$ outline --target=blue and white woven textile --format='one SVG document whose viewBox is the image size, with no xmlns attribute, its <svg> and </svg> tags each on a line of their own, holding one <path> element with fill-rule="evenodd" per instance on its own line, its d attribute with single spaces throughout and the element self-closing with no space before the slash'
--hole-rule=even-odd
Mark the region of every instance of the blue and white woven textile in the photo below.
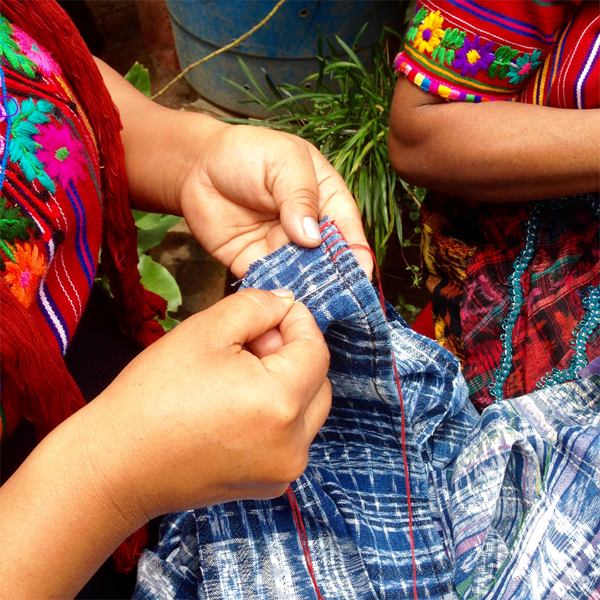
<svg viewBox="0 0 600 600">
<path fill-rule="evenodd" d="M 379 299 L 333 224 L 325 222 L 321 247 L 310 250 L 291 244 L 252 265 L 242 287 L 291 288 L 312 312 L 330 347 L 333 402 L 330 416 L 311 447 L 307 471 L 291 486 L 299 504 L 320 592 L 326 600 L 360 600 L 413 598 L 413 572 L 401 436 L 401 412 L 392 363 L 392 351 L 396 358 L 405 406 L 407 456 L 409 468 L 419 598 L 453 600 L 464 598 L 600 598 L 600 468 L 600 378 L 594 377 L 494 405 L 479 416 L 467 398 L 467 389 L 455 358 L 436 343 L 413 332 L 388 305 L 386 322 Z M 265 600 L 311 600 L 317 598 L 287 497 L 269 501 L 243 501 L 169 515 L 163 520 L 158 547 L 141 556 L 135 599 Z"/>
</svg>

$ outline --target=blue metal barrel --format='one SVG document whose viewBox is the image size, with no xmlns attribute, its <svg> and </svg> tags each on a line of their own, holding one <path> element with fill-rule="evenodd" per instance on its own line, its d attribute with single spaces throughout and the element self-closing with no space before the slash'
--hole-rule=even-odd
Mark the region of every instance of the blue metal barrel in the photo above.
<svg viewBox="0 0 600 600">
<path fill-rule="evenodd" d="M 276 84 L 286 83 L 300 85 L 306 77 L 318 71 L 317 44 L 319 28 L 326 50 L 325 37 L 333 41 L 337 35 L 350 45 L 364 24 L 369 23 L 361 38 L 357 54 L 362 61 L 368 63 L 370 56 L 370 47 L 380 35 L 384 25 L 394 27 L 398 19 L 399 2 L 390 0 L 287 0 L 269 22 L 237 47 L 212 59 L 189 72 L 186 77 L 191 85 L 203 96 L 215 104 L 235 112 L 255 116 L 264 116 L 258 106 L 238 103 L 249 98 L 221 78 L 225 77 L 247 87 L 249 81 L 238 64 L 238 57 L 242 58 L 260 83 L 264 82 L 263 68 Z M 244 34 L 266 16 L 276 4 L 276 0 L 166 0 L 172 22 L 177 50 L 182 69 Z"/>
</svg>

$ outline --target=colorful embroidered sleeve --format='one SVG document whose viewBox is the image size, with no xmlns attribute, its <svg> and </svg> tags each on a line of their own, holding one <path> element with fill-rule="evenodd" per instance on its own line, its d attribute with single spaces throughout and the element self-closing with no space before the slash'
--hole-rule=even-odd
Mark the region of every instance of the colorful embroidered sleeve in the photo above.
<svg viewBox="0 0 600 600">
<path fill-rule="evenodd" d="M 530 76 L 542 63 L 553 47 L 555 32 L 572 16 L 572 8 L 568 2 L 493 0 L 483 2 L 474 0 L 420 0 L 406 37 L 404 49 L 395 60 L 396 71 L 401 72 L 422 89 L 450 100 L 473 102 L 513 99 Z"/>
<path fill-rule="evenodd" d="M 37 329 L 60 354 L 64 354 L 80 320 L 94 280 L 102 233 L 102 214 L 100 170 L 96 138 L 84 110 L 67 82 L 62 70 L 47 50 L 0 13 L 0 237 L 0 277 L 28 313 Z M 0 402 L 0 439 L 5 438 L 17 425 L 21 409 L 19 389 L 15 391 L 3 378 Z"/>
</svg>

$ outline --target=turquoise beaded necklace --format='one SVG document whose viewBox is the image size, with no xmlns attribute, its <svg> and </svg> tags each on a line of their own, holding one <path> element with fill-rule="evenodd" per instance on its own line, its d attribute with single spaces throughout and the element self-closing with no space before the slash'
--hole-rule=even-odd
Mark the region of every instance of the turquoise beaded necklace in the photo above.
<svg viewBox="0 0 600 600">
<path fill-rule="evenodd" d="M 502 353 L 499 365 L 494 374 L 494 380 L 489 388 L 491 396 L 497 401 L 503 399 L 503 387 L 512 367 L 513 353 L 512 345 L 513 329 L 521 310 L 523 302 L 522 278 L 534 255 L 540 214 L 547 209 L 561 209 L 566 206 L 582 200 L 586 202 L 595 216 L 600 216 L 600 203 L 597 195 L 586 195 L 555 199 L 538 202 L 531 211 L 529 220 L 524 224 L 525 234 L 522 248 L 514 263 L 513 273 L 508 277 L 509 295 L 509 310 L 503 321 L 501 338 L 502 344 Z M 542 377 L 536 385 L 538 389 L 576 379 L 578 372 L 587 365 L 586 345 L 588 339 L 600 322 L 600 284 L 596 287 L 590 286 L 583 292 L 577 292 L 582 298 L 584 317 L 573 330 L 570 345 L 573 350 L 573 356 L 568 368 L 561 370 L 555 368 Z"/>
</svg>

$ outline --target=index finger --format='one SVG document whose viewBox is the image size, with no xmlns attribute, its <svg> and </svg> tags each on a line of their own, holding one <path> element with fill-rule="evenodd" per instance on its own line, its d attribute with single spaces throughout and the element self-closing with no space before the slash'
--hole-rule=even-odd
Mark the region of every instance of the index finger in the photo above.
<svg viewBox="0 0 600 600">
<path fill-rule="evenodd" d="M 373 261 L 365 235 L 359 210 L 353 197 L 341 176 L 316 148 L 310 144 L 310 150 L 315 167 L 319 188 L 319 217 L 322 218 L 327 214 L 333 219 L 353 251 L 358 262 L 365 272 L 370 280 L 373 272 Z M 359 247 L 364 245 L 365 249 Z"/>
</svg>

